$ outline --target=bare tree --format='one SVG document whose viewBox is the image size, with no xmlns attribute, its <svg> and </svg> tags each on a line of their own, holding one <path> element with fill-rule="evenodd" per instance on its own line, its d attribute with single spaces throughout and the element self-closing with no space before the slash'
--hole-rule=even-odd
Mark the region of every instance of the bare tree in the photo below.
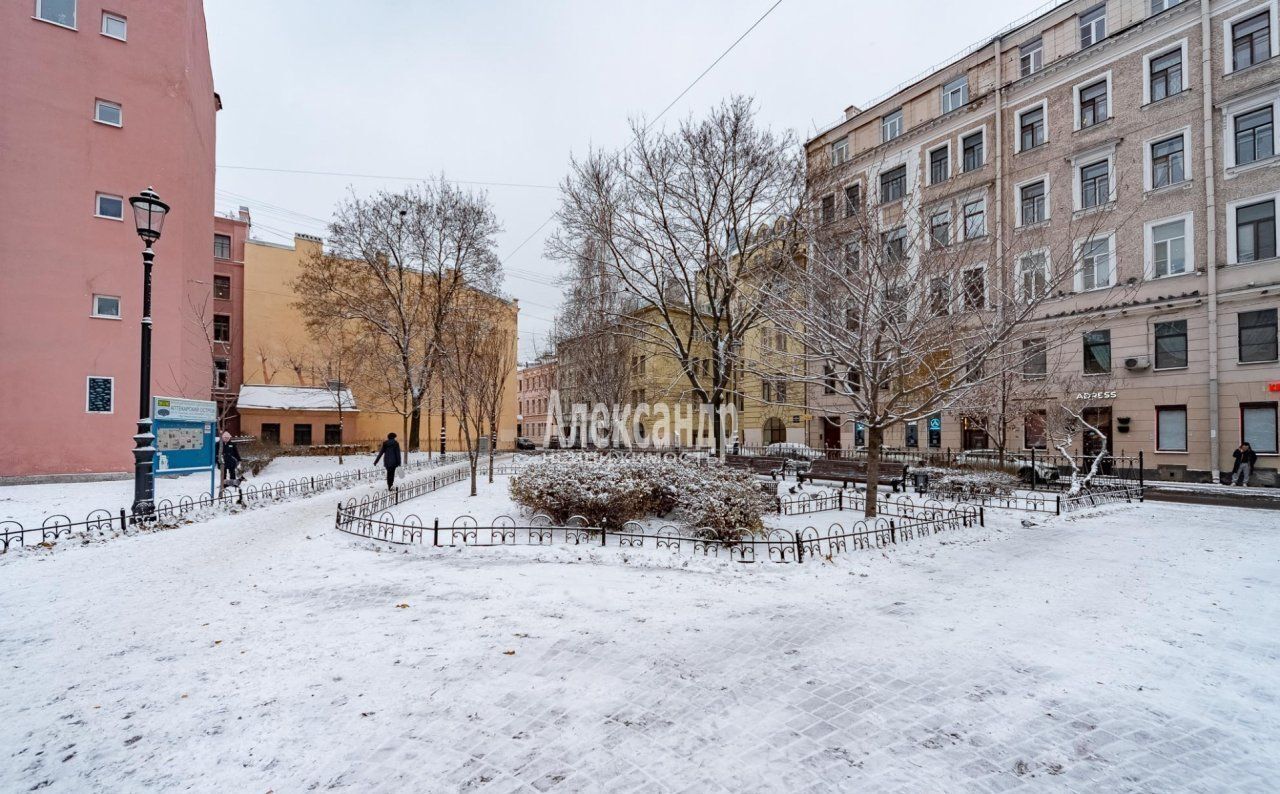
<svg viewBox="0 0 1280 794">
<path fill-rule="evenodd" d="M 481 411 L 488 426 L 489 437 L 488 450 L 488 480 L 491 484 L 494 479 L 494 464 L 503 404 L 506 396 L 509 376 L 515 369 L 517 348 L 515 334 L 500 322 L 491 322 L 484 336 L 473 341 L 479 352 L 476 363 L 479 369 L 478 375 L 479 403 Z M 495 312 L 505 311 L 505 307 L 495 307 L 491 310 Z"/>
<path fill-rule="evenodd" d="M 757 127 L 752 101 L 738 96 L 717 106 L 703 120 L 686 119 L 674 131 L 652 131 L 640 121 L 633 122 L 634 143 L 621 152 L 592 151 L 582 160 L 575 159 L 563 185 L 558 232 L 550 244 L 551 252 L 569 258 L 591 251 L 600 267 L 619 283 L 627 297 L 617 309 L 619 326 L 639 344 L 660 351 L 679 364 L 693 397 L 712 407 L 716 449 L 723 452 L 721 406 L 735 399 L 735 363 L 747 334 L 762 320 L 761 289 L 793 264 L 787 244 L 794 239 L 804 192 L 803 164 L 794 138 Z"/>
<path fill-rule="evenodd" d="M 324 362 L 324 387 L 329 391 L 338 420 L 338 465 L 344 464 L 345 426 L 345 416 L 347 409 L 353 407 L 350 400 L 352 386 L 360 381 L 370 360 L 369 345 L 358 336 L 355 324 L 348 322 L 335 322 L 323 327 L 312 326 L 311 332 Z"/>
<path fill-rule="evenodd" d="M 457 419 L 470 465 L 471 496 L 476 495 L 479 454 L 479 441 L 485 431 L 486 421 L 491 419 L 488 398 L 494 393 L 493 376 L 498 367 L 494 358 L 500 348 L 506 350 L 511 343 L 493 309 L 481 296 L 467 296 L 450 313 L 442 338 L 439 355 L 441 383 L 445 404 Z"/>
<path fill-rule="evenodd" d="M 315 253 L 294 285 L 301 299 L 295 304 L 311 324 L 326 325 L 336 321 L 352 321 L 361 326 L 361 333 L 380 338 L 379 349 L 391 355 L 408 410 L 407 449 L 419 449 L 421 414 L 440 351 L 445 321 L 459 297 L 468 288 L 496 290 L 501 272 L 496 250 L 496 234 L 502 230 L 485 194 L 460 189 L 443 179 L 397 192 L 380 191 L 367 199 L 352 195 L 336 208 L 325 249 Z"/>
<path fill-rule="evenodd" d="M 959 206 L 940 211 L 905 190 L 905 174 L 895 183 L 896 169 L 886 169 L 878 206 L 826 186 L 840 184 L 819 169 L 810 177 L 814 194 L 830 193 L 806 217 L 809 248 L 805 267 L 788 270 L 790 278 L 773 293 L 769 311 L 778 327 L 796 336 L 789 358 L 803 363 L 775 373 L 778 378 L 802 377 L 810 386 L 837 391 L 843 399 L 826 407 L 847 423 L 859 423 L 865 428 L 868 489 L 866 516 L 876 516 L 878 484 L 885 433 L 889 428 L 963 405 L 966 397 L 1009 373 L 1022 372 L 1029 346 L 1061 346 L 1087 318 L 1082 314 L 1054 310 L 1056 298 L 1075 291 L 1072 283 L 1084 269 L 1114 268 L 1114 258 L 1084 261 L 1080 239 L 1090 239 L 1103 225 L 1117 222 L 1113 212 L 1101 210 L 1041 235 L 1035 253 L 1020 247 L 1014 255 L 1008 240 L 992 240 L 986 232 L 986 214 L 961 213 Z M 1102 300 L 1104 305 L 1121 301 L 1129 292 L 1121 286 Z"/>
</svg>

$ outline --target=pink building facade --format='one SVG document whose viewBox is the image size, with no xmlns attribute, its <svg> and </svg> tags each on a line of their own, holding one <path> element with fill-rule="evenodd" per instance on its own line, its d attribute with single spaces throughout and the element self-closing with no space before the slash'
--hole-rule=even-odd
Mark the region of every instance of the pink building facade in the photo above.
<svg viewBox="0 0 1280 794">
<path fill-rule="evenodd" d="M 138 368 L 142 286 L 141 243 L 134 230 L 127 199 L 150 184 L 172 208 L 155 249 L 153 394 L 210 399 L 213 363 L 200 317 L 212 315 L 210 247 L 214 232 L 215 96 L 201 0 L 110 0 L 6 0 L 0 8 L 0 146 L 0 357 L 0 477 L 129 471 L 138 410 Z"/>
<path fill-rule="evenodd" d="M 224 429 L 236 435 L 240 434 L 240 420 L 236 404 L 237 396 L 244 381 L 244 271 L 245 245 L 250 229 L 250 213 L 246 207 L 241 207 L 236 217 L 214 216 L 212 304 L 211 342 L 213 358 L 213 399 L 218 403 L 218 412 Z"/>
</svg>

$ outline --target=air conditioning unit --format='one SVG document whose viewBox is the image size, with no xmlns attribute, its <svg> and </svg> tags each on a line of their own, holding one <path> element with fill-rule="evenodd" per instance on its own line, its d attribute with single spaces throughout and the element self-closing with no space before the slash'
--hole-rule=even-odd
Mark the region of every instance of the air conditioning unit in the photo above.
<svg viewBox="0 0 1280 794">
<path fill-rule="evenodd" d="M 1129 357 L 1124 359 L 1124 367 L 1128 370 L 1141 370 L 1148 369 L 1151 365 L 1149 357 L 1145 356 L 1139 356 L 1135 357 Z"/>
</svg>

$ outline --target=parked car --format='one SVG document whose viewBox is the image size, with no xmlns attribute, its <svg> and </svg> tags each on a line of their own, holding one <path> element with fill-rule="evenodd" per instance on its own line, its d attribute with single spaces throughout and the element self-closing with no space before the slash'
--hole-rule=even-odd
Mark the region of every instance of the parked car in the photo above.
<svg viewBox="0 0 1280 794">
<path fill-rule="evenodd" d="M 521 436 L 516 439 L 516 450 L 532 450 L 536 449 L 536 445 L 534 441 L 526 437 Z"/>
<path fill-rule="evenodd" d="M 998 469 L 1016 473 L 1021 480 L 1028 483 L 1032 482 L 1034 472 L 1035 480 L 1048 482 L 1057 480 L 1060 476 L 1057 468 L 1042 460 L 1033 460 L 1024 453 L 1005 450 L 1002 463 L 1000 450 L 979 449 L 965 451 L 956 456 L 954 460 L 956 464 L 973 466 L 981 468 Z"/>
</svg>

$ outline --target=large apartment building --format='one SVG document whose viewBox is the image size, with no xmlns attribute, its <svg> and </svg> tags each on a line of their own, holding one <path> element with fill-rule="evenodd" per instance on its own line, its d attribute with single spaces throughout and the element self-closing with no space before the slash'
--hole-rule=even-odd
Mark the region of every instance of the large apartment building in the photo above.
<svg viewBox="0 0 1280 794">
<path fill-rule="evenodd" d="M 209 346 L 194 315 L 209 310 L 210 244 L 213 233 L 216 99 L 201 0 L 176 0 L 164 3 L 104 3 L 93 0 L 10 0 L 0 5 L 0 168 L 0 350 L 0 477 L 130 471 L 139 409 L 139 329 L 142 316 L 142 243 L 136 234 L 128 198 L 151 185 L 172 208 L 154 249 L 152 394 L 209 399 L 211 377 Z"/>
<path fill-rule="evenodd" d="M 907 223 L 974 250 L 971 259 L 1002 270 L 985 277 L 1007 279 L 1023 268 L 1073 267 L 1075 272 L 1046 310 L 1090 319 L 1087 329 L 1054 360 L 1047 374 L 1097 379 L 1107 401 L 1091 414 L 1119 452 L 1144 452 L 1149 473 L 1174 479 L 1200 479 L 1231 467 L 1231 451 L 1245 438 L 1259 454 L 1260 480 L 1274 483 L 1277 464 L 1277 400 L 1280 396 L 1277 329 L 1280 289 L 1276 218 L 1280 197 L 1280 159 L 1276 155 L 1274 125 L 1280 110 L 1280 40 L 1277 36 L 1277 0 L 1072 0 L 995 36 L 990 42 L 865 108 L 849 107 L 843 120 L 806 143 L 813 180 L 810 198 L 831 224 L 866 201 L 878 212 L 901 212 Z M 972 431 L 991 419 L 969 413 L 929 417 L 931 431 L 900 427 L 889 444 L 957 449 L 985 445 L 991 434 Z M 810 444 L 832 435 L 822 420 L 834 399 L 818 390 L 811 393 Z M 1010 431 L 1011 448 L 1044 447 L 1044 437 L 1031 424 Z M 1051 262 L 1052 239 L 1071 236 L 1072 254 Z M 844 427 L 841 444 L 855 446 L 857 427 Z"/>
</svg>

